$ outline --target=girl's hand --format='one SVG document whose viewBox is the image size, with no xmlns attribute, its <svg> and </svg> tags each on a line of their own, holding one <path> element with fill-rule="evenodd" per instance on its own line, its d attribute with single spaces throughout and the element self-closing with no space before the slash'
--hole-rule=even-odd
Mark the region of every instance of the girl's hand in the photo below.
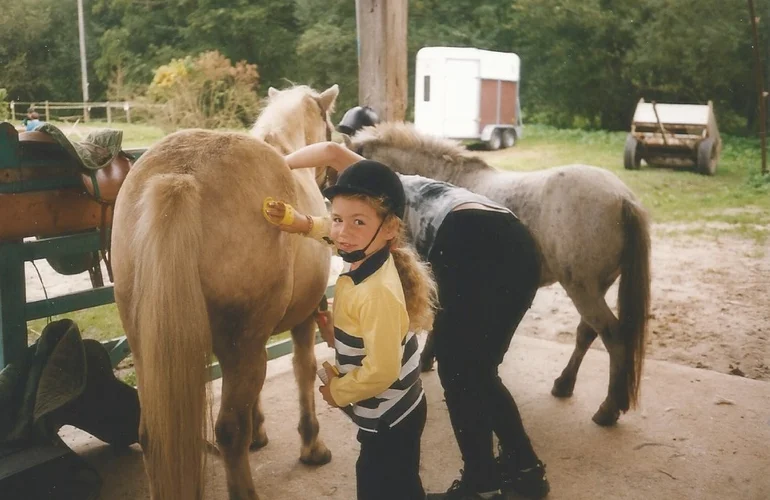
<svg viewBox="0 0 770 500">
<path fill-rule="evenodd" d="M 293 233 L 308 232 L 308 217 L 299 213 L 288 203 L 270 198 L 265 198 L 263 205 L 263 214 L 267 221 L 277 226 L 283 231 Z"/>
<path fill-rule="evenodd" d="M 335 342 L 333 321 L 332 312 L 328 310 L 324 311 L 317 311 L 315 315 L 315 319 L 322 338 L 330 348 L 334 348 Z"/>
<path fill-rule="evenodd" d="M 339 407 L 334 400 L 331 394 L 330 386 L 326 385 L 319 386 L 319 390 L 324 400 L 329 406 L 334 407 Z"/>
</svg>

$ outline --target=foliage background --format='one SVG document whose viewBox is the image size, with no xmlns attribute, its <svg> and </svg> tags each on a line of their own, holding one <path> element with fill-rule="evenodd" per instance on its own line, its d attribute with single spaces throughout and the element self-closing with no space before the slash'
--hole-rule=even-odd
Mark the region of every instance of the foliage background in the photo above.
<svg viewBox="0 0 770 500">
<path fill-rule="evenodd" d="M 409 0 L 409 62 L 411 99 L 415 53 L 425 45 L 467 46 L 518 53 L 522 59 L 522 102 L 526 121 L 565 127 L 616 130 L 627 129 L 638 98 L 667 102 L 715 102 L 721 130 L 734 134 L 754 134 L 758 125 L 750 25 L 746 0 L 454 0 Z M 355 1 L 349 0 L 84 0 L 87 24 L 86 35 L 91 100 L 124 100 L 146 95 L 158 67 L 214 50 L 235 64 L 254 64 L 259 75 L 258 94 L 265 95 L 269 86 L 284 87 L 293 81 L 323 87 L 338 82 L 343 90 L 337 108 L 343 110 L 357 103 L 357 79 Z M 7 88 L 9 101 L 76 101 L 81 99 L 76 0 L 0 0 L 0 88 Z M 769 30 L 760 23 L 760 46 L 765 57 L 770 51 Z M 770 19 L 770 4 L 756 3 L 762 20 Z"/>
</svg>

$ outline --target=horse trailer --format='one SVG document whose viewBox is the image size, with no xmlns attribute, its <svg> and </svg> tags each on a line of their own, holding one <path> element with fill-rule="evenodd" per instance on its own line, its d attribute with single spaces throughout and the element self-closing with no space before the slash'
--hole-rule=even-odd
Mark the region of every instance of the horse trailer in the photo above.
<svg viewBox="0 0 770 500">
<path fill-rule="evenodd" d="M 414 116 L 414 123 L 418 131 L 440 137 L 462 140 L 481 140 L 491 150 L 513 146 L 522 133 L 519 91 L 520 59 L 516 54 L 490 51 L 473 48 L 447 47 L 424 47 L 418 51 L 416 58 Z"/>
</svg>

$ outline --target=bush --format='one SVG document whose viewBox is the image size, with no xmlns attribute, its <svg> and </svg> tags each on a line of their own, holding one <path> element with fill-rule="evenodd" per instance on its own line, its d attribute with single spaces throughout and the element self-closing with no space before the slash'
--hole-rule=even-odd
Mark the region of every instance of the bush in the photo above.
<svg viewBox="0 0 770 500">
<path fill-rule="evenodd" d="M 152 82 L 149 87 L 145 99 L 151 106 L 151 114 L 157 124 L 167 132 L 182 128 L 240 128 L 250 125 L 257 117 L 259 101 L 256 92 L 259 77 L 256 66 L 242 61 L 232 65 L 231 61 L 215 50 L 201 54 L 195 58 L 174 59 L 168 64 L 157 68 Z"/>
<path fill-rule="evenodd" d="M 7 98 L 8 94 L 6 88 L 0 88 L 0 120 L 4 121 L 9 119 L 9 103 L 7 102 Z"/>
</svg>

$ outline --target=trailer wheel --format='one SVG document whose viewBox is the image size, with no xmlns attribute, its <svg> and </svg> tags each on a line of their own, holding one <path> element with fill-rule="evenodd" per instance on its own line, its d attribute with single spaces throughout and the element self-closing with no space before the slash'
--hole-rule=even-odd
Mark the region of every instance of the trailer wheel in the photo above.
<svg viewBox="0 0 770 500">
<path fill-rule="evenodd" d="M 507 128 L 502 131 L 502 148 L 509 148 L 514 146 L 516 142 L 516 133 L 514 129 L 510 128 Z"/>
<path fill-rule="evenodd" d="M 492 151 L 500 149 L 502 143 L 502 139 L 501 134 L 499 129 L 494 129 L 487 143 L 487 149 Z"/>
<path fill-rule="evenodd" d="M 638 170 L 641 165 L 641 154 L 639 143 L 637 139 L 633 135 L 629 134 L 626 140 L 624 150 L 624 168 L 630 170 Z"/>
<path fill-rule="evenodd" d="M 717 162 L 717 149 L 715 144 L 713 138 L 707 138 L 699 143 L 697 151 L 697 167 L 700 174 L 713 176 L 716 172 Z"/>
</svg>

